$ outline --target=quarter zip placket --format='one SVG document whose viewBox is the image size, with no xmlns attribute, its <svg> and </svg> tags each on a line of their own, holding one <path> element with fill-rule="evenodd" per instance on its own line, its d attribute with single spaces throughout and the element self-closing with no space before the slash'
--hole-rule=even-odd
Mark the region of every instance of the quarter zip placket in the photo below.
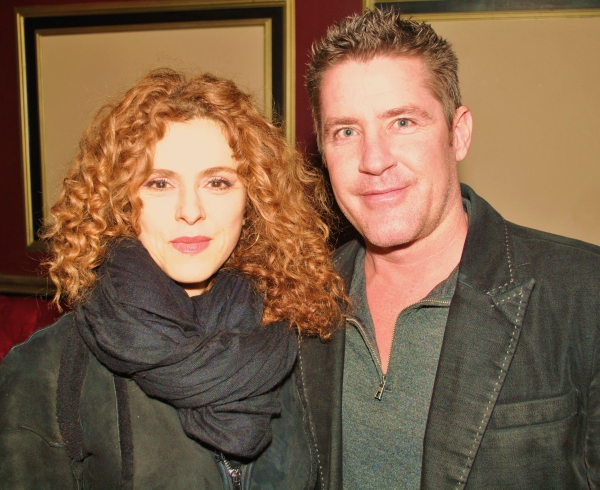
<svg viewBox="0 0 600 490">
<path fill-rule="evenodd" d="M 381 401 L 385 390 L 385 386 L 387 379 L 385 373 L 384 375 L 379 355 L 378 350 L 374 348 L 361 323 L 356 319 L 352 317 L 346 317 L 347 322 L 353 324 L 359 331 L 364 340 L 371 355 L 375 361 L 379 376 L 380 376 L 380 383 L 373 398 Z M 392 346 L 394 340 L 395 330 L 395 326 L 392 335 Z M 390 357 L 391 355 L 391 349 L 390 351 Z M 389 358 L 388 360 L 388 366 L 389 364 Z"/>
<path fill-rule="evenodd" d="M 375 393 L 374 398 L 380 401 L 382 400 L 387 380 L 387 375 L 383 373 L 383 370 L 379 355 L 378 349 L 375 349 L 372 344 L 361 323 L 354 317 L 347 316 L 346 321 L 354 325 L 359 331 L 364 340 L 371 355 L 375 361 L 380 379 L 379 385 Z M 406 312 L 415 307 L 421 305 L 445 306 L 449 306 L 451 302 L 450 300 L 434 300 L 424 299 L 404 309 L 400 314 L 398 318 Z M 390 353 L 388 359 L 388 369 L 389 369 L 396 330 L 398 319 L 394 325 L 392 335 Z"/>
</svg>

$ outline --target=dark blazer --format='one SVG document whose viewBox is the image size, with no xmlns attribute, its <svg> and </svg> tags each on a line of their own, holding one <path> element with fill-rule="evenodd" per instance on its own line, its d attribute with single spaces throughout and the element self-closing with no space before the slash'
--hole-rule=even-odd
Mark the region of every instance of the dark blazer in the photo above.
<svg viewBox="0 0 600 490">
<path fill-rule="evenodd" d="M 458 284 L 450 308 L 434 386 L 424 442 L 421 489 L 600 489 L 600 247 L 518 226 L 505 221 L 489 204 L 464 185 L 462 195 L 471 201 L 468 235 L 459 268 Z M 342 419 L 341 415 L 345 330 L 340 329 L 328 344 L 308 337 L 302 340 L 298 367 L 306 397 L 320 468 L 320 488 L 342 489 Z M 336 251 L 336 263 L 348 286 L 352 276 L 355 256 L 361 244 L 354 240 Z M 392 481 L 384 487 L 394 488 Z"/>
</svg>

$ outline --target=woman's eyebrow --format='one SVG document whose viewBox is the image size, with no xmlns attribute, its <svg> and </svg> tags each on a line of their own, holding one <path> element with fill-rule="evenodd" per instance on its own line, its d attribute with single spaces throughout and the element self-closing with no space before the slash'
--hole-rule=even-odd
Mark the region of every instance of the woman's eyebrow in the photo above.
<svg viewBox="0 0 600 490">
<path fill-rule="evenodd" d="M 150 175 L 150 178 L 157 177 L 172 177 L 177 175 L 177 173 L 169 169 L 153 168 Z"/>
<path fill-rule="evenodd" d="M 224 173 L 222 172 L 229 173 L 234 175 L 238 175 L 237 170 L 231 167 L 227 166 L 214 166 L 216 167 L 211 167 L 203 170 L 200 174 L 200 176 L 203 176 L 214 173 Z"/>
<path fill-rule="evenodd" d="M 209 174 L 216 173 L 227 173 L 237 175 L 237 170 L 231 167 L 225 166 L 217 166 L 213 167 L 207 168 L 200 172 L 200 176 L 202 177 Z M 161 176 L 159 177 L 174 177 L 178 175 L 178 173 L 172 170 L 168 169 L 155 168 L 152 170 L 151 177 Z"/>
</svg>

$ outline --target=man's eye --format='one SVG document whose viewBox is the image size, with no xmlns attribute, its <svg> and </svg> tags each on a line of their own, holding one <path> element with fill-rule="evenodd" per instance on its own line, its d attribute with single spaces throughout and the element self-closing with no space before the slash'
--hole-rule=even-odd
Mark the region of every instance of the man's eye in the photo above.
<svg viewBox="0 0 600 490">
<path fill-rule="evenodd" d="M 401 118 L 396 121 L 396 124 L 400 127 L 407 127 L 410 125 L 410 121 L 407 119 Z"/>
<path fill-rule="evenodd" d="M 340 130 L 339 134 L 344 137 L 349 137 L 354 135 L 355 133 L 353 129 L 351 128 L 344 128 Z"/>
</svg>

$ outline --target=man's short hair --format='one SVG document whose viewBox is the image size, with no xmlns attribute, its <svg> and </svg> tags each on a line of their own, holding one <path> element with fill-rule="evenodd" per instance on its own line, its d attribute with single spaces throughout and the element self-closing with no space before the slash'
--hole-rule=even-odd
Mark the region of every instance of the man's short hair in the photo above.
<svg viewBox="0 0 600 490">
<path fill-rule="evenodd" d="M 429 84 L 434 96 L 442 103 L 448 126 L 451 130 L 456 109 L 461 105 L 461 101 L 457 70 L 458 60 L 449 42 L 438 36 L 429 24 L 401 18 L 399 14 L 393 10 L 384 10 L 377 9 L 365 11 L 362 15 L 356 14 L 330 26 L 325 37 L 313 43 L 311 51 L 311 57 L 306 75 L 306 84 L 309 94 L 316 134 L 321 149 L 320 85 L 326 70 L 337 64 L 347 60 L 369 61 L 378 56 L 391 56 L 414 57 L 422 59 L 430 74 Z"/>
</svg>

